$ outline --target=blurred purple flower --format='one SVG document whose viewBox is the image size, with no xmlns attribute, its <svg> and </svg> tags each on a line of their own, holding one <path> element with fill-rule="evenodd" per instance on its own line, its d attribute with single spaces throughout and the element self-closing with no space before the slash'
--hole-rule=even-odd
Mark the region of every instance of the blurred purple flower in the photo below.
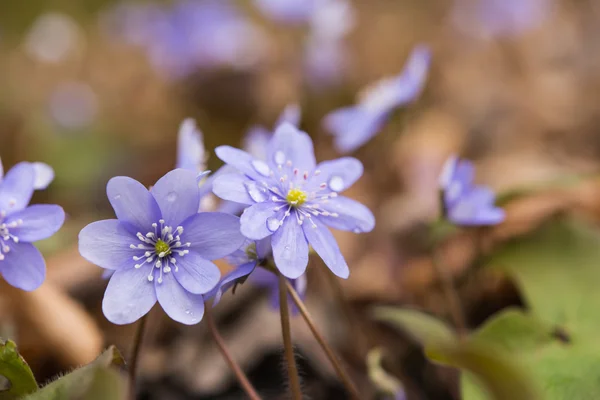
<svg viewBox="0 0 600 400">
<path fill-rule="evenodd" d="M 306 134 L 287 122 L 279 126 L 268 144 L 266 161 L 258 159 L 244 151 L 227 146 L 221 146 L 216 149 L 217 156 L 226 163 L 234 167 L 241 173 L 220 175 L 214 182 L 213 192 L 223 199 L 248 205 L 241 217 L 241 232 L 249 239 L 256 240 L 271 237 L 273 254 L 276 265 L 283 275 L 294 280 L 304 274 L 308 263 L 308 247 L 309 243 L 335 275 L 345 278 L 349 277 L 349 269 L 332 234 L 327 227 L 359 233 L 372 231 L 375 223 L 373 214 L 363 205 L 339 194 L 362 176 L 363 168 L 359 160 L 348 157 L 316 164 L 312 139 Z"/>
<path fill-rule="evenodd" d="M 257 241 L 247 240 L 240 248 L 225 259 L 236 268 L 226 275 L 211 293 L 214 298 L 212 306 L 216 306 L 225 292 L 239 284 L 243 284 L 247 280 L 256 285 L 269 289 L 269 304 L 274 309 L 279 309 L 279 294 L 278 279 L 275 274 L 262 268 L 258 268 L 271 254 L 271 242 L 270 237 Z M 303 275 L 297 279 L 288 279 L 302 298 L 306 295 L 306 276 Z M 293 304 L 293 300 L 290 298 L 291 309 L 294 314 L 298 312 L 297 307 Z"/>
<path fill-rule="evenodd" d="M 44 282 L 46 271 L 45 262 L 42 255 L 32 243 L 41 240 L 48 238 L 58 231 L 64 223 L 65 213 L 59 205 L 28 205 L 35 190 L 47 187 L 53 177 L 52 169 L 44 164 L 23 162 L 16 165 L 3 176 L 3 169 L 0 164 L 0 272 L 6 281 L 13 286 L 28 291 L 38 288 Z"/>
<path fill-rule="evenodd" d="M 405 67 L 401 74 L 378 82 L 370 86 L 361 94 L 359 103 L 355 106 L 342 108 L 329 113 L 323 121 L 325 128 L 334 135 L 334 140 L 336 148 L 343 153 L 354 151 L 364 144 L 379 132 L 393 110 L 414 100 L 421 92 L 424 86 L 429 68 L 431 53 L 426 46 L 420 45 L 413 50 Z"/>
<path fill-rule="evenodd" d="M 200 195 L 196 178 L 197 174 L 183 169 L 177 169 L 166 174 L 148 191 L 142 184 L 128 177 L 114 177 L 107 184 L 107 194 L 118 219 L 98 221 L 86 226 L 79 234 L 79 250 L 83 257 L 102 268 L 116 270 L 110 279 L 103 301 L 103 311 L 107 319 L 116 324 L 127 324 L 135 321 L 147 313 L 157 301 L 173 320 L 189 325 L 197 323 L 202 319 L 204 311 L 204 294 L 213 289 L 220 280 L 220 272 L 217 266 L 210 261 L 226 256 L 239 248 L 244 239 L 239 230 L 239 218 L 225 213 L 198 213 Z"/>
<path fill-rule="evenodd" d="M 315 11 L 320 5 L 318 0 L 254 0 L 255 6 L 268 18 L 276 22 L 286 24 L 302 24 L 308 22 Z"/>
<path fill-rule="evenodd" d="M 486 187 L 473 184 L 474 174 L 474 166 L 470 161 L 464 160 L 460 160 L 454 156 L 449 158 L 444 167 L 440 177 L 440 187 L 443 193 L 443 201 L 444 213 L 448 220 L 457 225 L 473 226 L 494 225 L 502 222 L 505 217 L 505 211 L 494 206 L 495 196 L 492 190 Z"/>
<path fill-rule="evenodd" d="M 200 173 L 206 170 L 207 155 L 205 149 L 202 132 L 198 129 L 195 121 L 190 118 L 186 118 L 181 124 L 178 132 L 177 153 L 177 157 L 176 168 L 186 169 L 198 173 Z"/>
<path fill-rule="evenodd" d="M 479 0 L 475 1 L 455 1 L 451 16 L 451 20 L 456 27 L 470 34 L 494 37 L 507 37 L 524 33 L 539 26 L 549 17 L 554 5 L 554 0 Z"/>
<path fill-rule="evenodd" d="M 180 0 L 169 7 L 160 8 L 144 6 L 136 12 L 135 6 L 116 8 L 107 18 L 113 25 L 128 24 L 132 19 L 135 23 L 135 29 L 128 27 L 119 29 L 125 33 L 124 38 L 131 38 L 133 44 L 141 45 L 145 48 L 152 63 L 159 70 L 176 79 L 185 77 L 199 68 L 212 68 L 226 65 L 238 68 L 246 68 L 256 63 L 264 53 L 265 35 L 251 21 L 230 2 L 226 0 Z M 119 12 L 126 13 L 120 17 Z"/>
<path fill-rule="evenodd" d="M 279 296 L 279 280 L 276 274 L 268 270 L 258 268 L 253 274 L 249 276 L 249 281 L 254 284 L 268 290 L 269 294 L 269 305 L 274 310 L 279 310 L 280 305 Z M 295 279 L 288 279 L 302 300 L 306 297 L 307 284 L 306 273 Z M 297 314 L 299 311 L 290 295 L 288 295 L 288 302 L 292 314 Z"/>
</svg>

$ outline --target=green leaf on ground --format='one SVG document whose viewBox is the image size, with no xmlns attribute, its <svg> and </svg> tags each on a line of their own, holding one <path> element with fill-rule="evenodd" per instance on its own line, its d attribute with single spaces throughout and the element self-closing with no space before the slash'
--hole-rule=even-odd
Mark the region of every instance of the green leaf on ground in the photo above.
<svg viewBox="0 0 600 400">
<path fill-rule="evenodd" d="M 420 311 L 412 309 L 405 309 L 394 307 L 382 307 L 375 307 L 373 314 L 376 319 L 385 322 L 406 333 L 414 339 L 425 346 L 435 343 L 446 342 L 453 342 L 456 338 L 456 334 L 453 329 L 447 323 L 436 317 Z"/>
<path fill-rule="evenodd" d="M 528 312 L 512 309 L 505 310 L 493 317 L 473 335 L 472 342 L 495 348 L 522 366 L 533 376 L 535 383 L 542 391 L 543 398 L 548 400 L 591 399 L 600 399 L 600 344 L 597 339 L 600 328 L 600 289 L 600 233 L 591 227 L 572 220 L 560 221 L 555 220 L 530 236 L 516 240 L 506 246 L 490 260 L 493 268 L 500 268 L 511 276 L 520 289 L 528 308 Z M 491 398 L 478 388 L 473 377 L 464 374 L 462 387 L 464 400 L 477 400 Z"/>
<path fill-rule="evenodd" d="M 117 400 L 124 400 L 125 392 L 121 389 L 124 385 L 122 379 L 113 367 L 116 366 L 124 365 L 124 360 L 116 347 L 111 346 L 93 362 L 55 380 L 28 397 L 27 400 L 54 400 L 75 399 L 79 400 L 96 399 L 100 397 L 94 397 L 92 389 L 107 383 L 109 387 L 104 388 L 102 393 L 110 394 L 115 393 L 122 393 L 115 397 L 105 397 Z M 112 371 L 105 373 L 100 371 Z"/>
<path fill-rule="evenodd" d="M 0 375 L 7 379 L 6 385 L 6 389 L 0 391 L 0 400 L 7 400 L 20 398 L 28 394 L 35 392 L 38 388 L 35 378 L 30 368 L 23 358 L 19 355 L 15 342 L 8 340 L 0 340 Z"/>
</svg>

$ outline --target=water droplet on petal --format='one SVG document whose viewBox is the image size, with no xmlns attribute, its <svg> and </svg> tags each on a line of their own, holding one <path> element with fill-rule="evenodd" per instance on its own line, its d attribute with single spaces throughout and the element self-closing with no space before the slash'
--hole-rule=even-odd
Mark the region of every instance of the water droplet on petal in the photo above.
<svg viewBox="0 0 600 400">
<path fill-rule="evenodd" d="M 253 160 L 251 163 L 254 169 L 260 174 L 266 177 L 270 176 L 270 169 L 268 165 L 264 162 L 260 160 Z"/>
<path fill-rule="evenodd" d="M 280 226 L 280 222 L 277 218 L 273 217 L 267 219 L 267 228 L 272 232 L 274 232 L 278 230 Z"/>
<path fill-rule="evenodd" d="M 286 159 L 285 153 L 282 151 L 277 151 L 275 154 L 274 159 L 276 164 L 281 165 L 282 165 L 285 163 Z"/>
<path fill-rule="evenodd" d="M 114 198 L 114 200 L 119 200 L 121 197 L 121 195 L 116 195 L 112 198 Z"/>
<path fill-rule="evenodd" d="M 328 185 L 331 190 L 338 192 L 344 189 L 344 182 L 341 176 L 333 176 L 329 181 Z"/>
<path fill-rule="evenodd" d="M 362 232 L 362 230 L 358 228 L 356 228 L 352 231 L 357 234 L 363 233 Z"/>
<path fill-rule="evenodd" d="M 266 201 L 268 198 L 268 193 L 266 189 L 265 188 L 258 185 L 254 182 L 246 182 L 245 186 L 249 195 L 252 199 L 253 200 L 258 203 Z"/>
<path fill-rule="evenodd" d="M 177 201 L 178 197 L 178 194 L 175 192 L 169 192 L 166 197 L 167 201 L 172 203 Z"/>
<path fill-rule="evenodd" d="M 185 312 L 185 314 L 190 315 L 191 313 L 192 312 L 188 309 L 186 309 Z"/>
</svg>

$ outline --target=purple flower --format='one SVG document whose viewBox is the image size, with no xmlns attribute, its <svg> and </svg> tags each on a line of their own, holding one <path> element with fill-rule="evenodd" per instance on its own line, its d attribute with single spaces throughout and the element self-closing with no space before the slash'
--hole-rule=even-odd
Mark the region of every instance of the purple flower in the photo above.
<svg viewBox="0 0 600 400">
<path fill-rule="evenodd" d="M 369 87 L 361 94 L 359 103 L 357 105 L 336 110 L 326 116 L 323 123 L 326 129 L 334 135 L 335 146 L 342 153 L 354 151 L 373 137 L 382 127 L 393 110 L 414 100 L 421 92 L 424 86 L 430 62 L 431 54 L 427 47 L 420 45 L 414 49 L 403 72 L 397 76 L 382 80 Z"/>
<path fill-rule="evenodd" d="M 18 288 L 28 291 L 38 288 L 44 282 L 46 270 L 45 262 L 41 254 L 32 243 L 44 239 L 48 238 L 58 231 L 65 221 L 65 214 L 62 208 L 56 205 L 28 205 L 34 190 L 46 188 L 53 178 L 53 170 L 48 166 L 41 163 L 32 163 L 22 162 L 10 169 L 4 177 L 0 164 L 0 272 L 8 283 Z"/>
<path fill-rule="evenodd" d="M 279 284 L 278 277 L 272 272 L 262 268 L 256 268 L 266 262 L 271 253 L 271 241 L 268 236 L 267 238 L 257 241 L 246 240 L 242 247 L 226 258 L 228 262 L 236 268 L 225 276 L 216 288 L 211 293 L 213 300 L 213 307 L 218 304 L 224 292 L 237 285 L 242 284 L 247 280 L 258 286 L 269 288 L 269 303 L 273 309 L 279 309 Z M 303 275 L 297 279 L 288 279 L 292 284 L 299 295 L 303 298 L 306 292 L 306 275 Z M 297 307 L 292 304 L 291 308 L 293 313 L 298 313 Z M 293 301 L 290 297 L 290 304 Z"/>
<path fill-rule="evenodd" d="M 201 320 L 204 312 L 204 294 L 214 288 L 220 277 L 220 272 L 216 265 L 210 261 L 227 255 L 239 248 L 244 239 L 239 230 L 239 218 L 225 213 L 198 213 L 200 194 L 196 178 L 197 174 L 187 170 L 177 169 L 166 174 L 148 191 L 142 184 L 128 177 L 114 177 L 107 184 L 107 194 L 118 219 L 97 221 L 84 228 L 79 235 L 79 250 L 83 257 L 102 268 L 116 270 L 109 282 L 103 301 L 103 311 L 108 320 L 116 324 L 127 324 L 135 321 L 147 313 L 157 301 L 173 320 L 186 324 L 195 324 Z"/>
<path fill-rule="evenodd" d="M 195 172 L 200 173 L 206 170 L 206 166 L 207 156 L 204 145 L 202 132 L 198 129 L 194 120 L 190 118 L 186 118 L 181 124 L 178 132 L 177 153 L 177 157 L 176 168 L 186 169 Z"/>
<path fill-rule="evenodd" d="M 153 66 L 159 70 L 176 79 L 188 76 L 199 68 L 212 68 L 222 66 L 232 66 L 238 68 L 252 67 L 264 53 L 265 35 L 252 22 L 228 0 L 181 0 L 170 6 L 161 7 L 142 5 L 120 6 L 109 12 L 106 18 L 110 29 L 121 31 L 125 39 L 129 39 L 131 43 L 144 47 Z"/>
<path fill-rule="evenodd" d="M 217 147 L 216 154 L 224 162 L 236 168 L 241 174 L 225 174 L 215 179 L 212 192 L 223 199 L 249 205 L 241 216 L 241 231 L 248 239 L 257 240 L 271 237 L 273 254 L 276 265 L 283 275 L 295 280 L 305 272 L 308 262 L 308 247 L 309 243 L 335 275 L 345 278 L 349 276 L 349 269 L 332 234 L 327 227 L 359 233 L 372 231 L 375 223 L 373 215 L 365 206 L 353 200 L 338 195 L 361 177 L 363 170 L 362 164 L 356 159 L 348 157 L 316 164 L 312 140 L 307 134 L 287 122 L 279 126 L 267 146 L 267 160 L 261 160 L 241 150 L 226 146 Z"/>
<path fill-rule="evenodd" d="M 504 220 L 505 216 L 504 210 L 494 206 L 495 196 L 492 190 L 483 186 L 478 186 L 473 184 L 474 174 L 474 167 L 472 163 L 466 160 L 461 160 L 453 156 L 446 163 L 440 177 L 440 187 L 443 192 L 443 201 L 444 213 L 448 220 L 457 225 L 475 226 L 490 225 L 494 225 L 500 223 Z"/>
</svg>

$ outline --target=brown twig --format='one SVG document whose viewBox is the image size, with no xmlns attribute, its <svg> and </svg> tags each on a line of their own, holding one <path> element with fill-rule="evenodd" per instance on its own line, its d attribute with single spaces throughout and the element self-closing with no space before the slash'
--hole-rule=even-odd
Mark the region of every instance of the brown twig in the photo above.
<svg viewBox="0 0 600 400">
<path fill-rule="evenodd" d="M 344 370 L 333 351 L 327 343 L 322 335 L 318 330 L 313 320 L 298 294 L 290 283 L 286 279 L 285 281 L 286 287 L 296 305 L 317 341 L 329 359 L 346 389 L 354 399 L 358 400 L 362 399 L 360 393 Z"/>
<path fill-rule="evenodd" d="M 280 309 L 282 332 L 285 355 L 292 396 L 293 400 L 302 400 L 302 395 L 299 376 L 295 358 L 291 335 L 290 322 L 290 314 L 288 304 L 288 291 L 290 286 L 287 279 L 282 274 L 278 273 L 279 283 L 279 289 Z"/>
<path fill-rule="evenodd" d="M 235 375 L 242 388 L 251 400 L 261 400 L 261 398 L 237 362 L 234 360 L 227 347 L 224 340 L 218 330 L 213 317 L 210 304 L 205 304 L 205 318 L 210 331 L 219 349 L 227 363 Z"/>
</svg>

